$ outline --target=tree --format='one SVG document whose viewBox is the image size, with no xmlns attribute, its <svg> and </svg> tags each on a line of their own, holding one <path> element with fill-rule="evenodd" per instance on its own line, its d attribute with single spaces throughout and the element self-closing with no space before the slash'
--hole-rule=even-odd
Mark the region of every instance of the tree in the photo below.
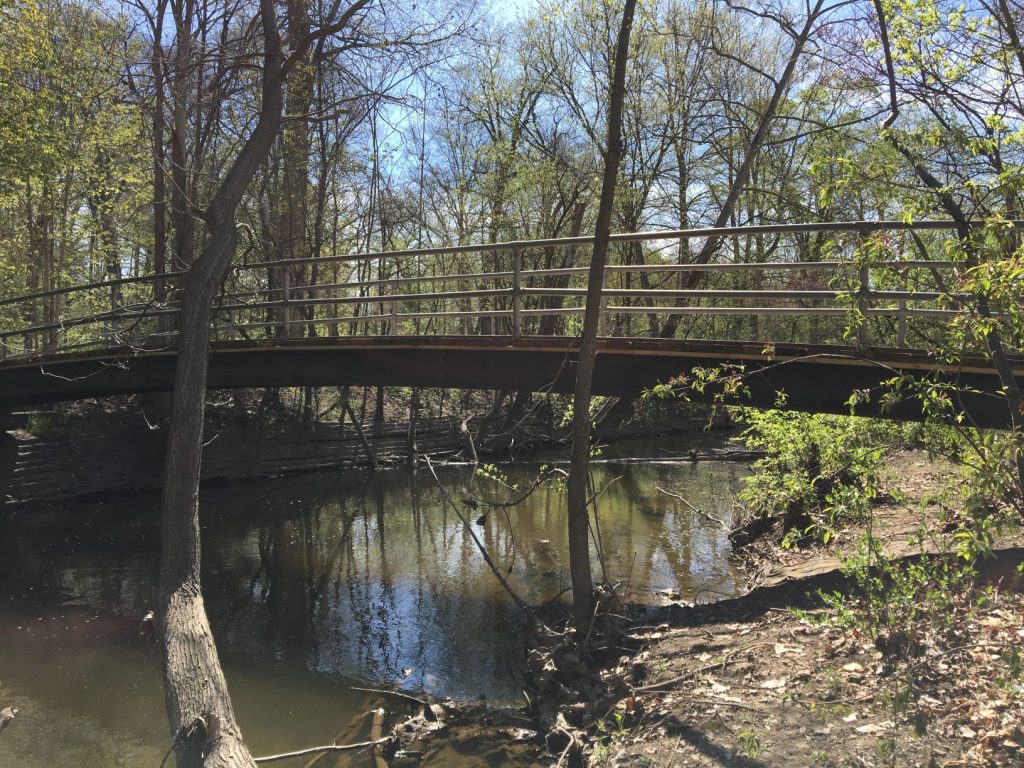
<svg viewBox="0 0 1024 768">
<path fill-rule="evenodd" d="M 245 746 L 232 706 L 203 602 L 200 581 L 199 486 L 212 300 L 229 267 L 237 245 L 236 211 L 254 175 L 265 160 L 281 126 L 284 104 L 284 83 L 290 70 L 302 59 L 314 43 L 355 24 L 369 0 L 358 0 L 335 13 L 314 32 L 290 36 L 291 52 L 286 52 L 273 0 L 260 0 L 257 19 L 261 33 L 261 97 L 258 118 L 202 214 L 209 240 L 183 279 L 178 337 L 178 351 L 169 426 L 161 516 L 160 568 L 157 612 L 162 642 L 166 700 L 179 766 L 243 766 L 255 764 Z"/>
<path fill-rule="evenodd" d="M 573 594 L 573 614 L 576 627 L 580 631 L 592 620 L 594 609 L 593 583 L 591 571 L 589 541 L 590 531 L 588 487 L 591 426 L 590 409 L 592 381 L 597 353 L 597 336 L 600 312 L 600 305 L 618 172 L 622 154 L 622 116 L 629 45 L 636 0 L 625 0 L 616 44 L 609 100 L 602 187 L 595 228 L 595 238 L 589 271 L 584 322 L 576 374 L 573 401 L 573 437 L 569 478 L 567 482 L 568 508 L 568 536 L 570 551 L 570 566 Z"/>
<path fill-rule="evenodd" d="M 1010 459 L 1015 472 L 1017 496 L 1024 487 L 1024 398 L 1009 355 L 1021 337 L 1022 326 L 1020 281 L 1022 248 L 1018 234 L 1001 221 L 1017 216 L 1023 184 L 1019 169 L 1022 144 L 1019 124 L 1024 115 L 1024 102 L 1015 83 L 1024 73 L 1019 19 L 1003 1 L 951 8 L 930 0 L 897 5 L 895 34 L 890 42 L 888 17 L 882 0 L 875 0 L 890 112 L 881 125 L 883 138 L 905 159 L 925 192 L 924 204 L 941 210 L 956 226 L 957 254 L 967 268 L 957 287 L 970 295 L 970 302 L 957 301 L 963 314 L 955 341 L 981 345 L 998 373 L 1011 424 Z M 894 127 L 900 113 L 897 63 L 904 75 L 903 88 L 933 119 L 929 136 L 918 131 L 900 132 Z M 946 168 L 947 175 L 957 178 L 960 163 L 971 173 L 956 186 L 939 179 L 914 144 L 942 147 L 942 154 L 953 158 Z M 924 31 L 939 45 L 922 49 L 916 42 Z M 976 34 L 980 28 L 994 30 L 990 35 Z"/>
</svg>

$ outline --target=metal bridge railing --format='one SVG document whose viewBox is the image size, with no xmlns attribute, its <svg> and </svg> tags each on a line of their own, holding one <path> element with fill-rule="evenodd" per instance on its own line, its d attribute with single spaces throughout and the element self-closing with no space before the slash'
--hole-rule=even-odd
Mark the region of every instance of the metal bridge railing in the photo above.
<svg viewBox="0 0 1024 768">
<path fill-rule="evenodd" d="M 960 263 L 929 259 L 917 231 L 955 231 L 951 221 L 859 221 L 620 233 L 612 236 L 612 243 L 670 243 L 679 250 L 669 261 L 656 251 L 642 254 L 645 263 L 618 263 L 607 267 L 601 307 L 601 335 L 656 335 L 674 321 L 673 335 L 708 338 L 724 332 L 764 335 L 766 341 L 831 341 L 853 332 L 859 345 L 907 346 L 910 323 L 949 322 L 971 298 L 946 288 Z M 304 335 L 486 334 L 508 336 L 572 334 L 584 309 L 586 267 L 570 263 L 545 267 L 539 255 L 575 252 L 592 244 L 593 237 L 572 237 L 331 256 L 238 265 L 233 269 L 213 310 L 213 331 L 218 339 L 276 338 L 284 341 Z M 178 299 L 175 289 L 184 271 L 58 288 L 0 301 L 0 359 L 40 358 L 69 351 L 128 346 L 146 348 L 173 346 Z M 870 234 L 914 231 L 916 257 L 856 262 L 851 253 Z M 295 273 L 312 264 L 323 267 L 349 265 L 369 274 L 310 285 L 295 284 Z M 709 263 L 687 263 L 686 244 L 711 239 L 723 243 Z M 822 235 L 854 234 L 852 241 L 821 240 Z M 755 254 L 738 246 L 740 242 L 759 244 Z M 888 324 L 871 335 L 872 323 Z M 647 327 L 636 328 L 646 316 Z"/>
</svg>

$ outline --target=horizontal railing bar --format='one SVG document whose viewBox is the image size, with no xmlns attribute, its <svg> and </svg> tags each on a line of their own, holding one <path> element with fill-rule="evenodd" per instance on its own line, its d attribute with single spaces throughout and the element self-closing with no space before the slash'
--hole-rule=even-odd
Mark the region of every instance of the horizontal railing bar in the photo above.
<svg viewBox="0 0 1024 768">
<path fill-rule="evenodd" d="M 405 313 L 398 313 L 394 316 L 400 320 L 404 318 L 414 319 L 419 318 L 443 318 L 458 319 L 476 317 L 504 317 L 512 315 L 512 310 L 506 310 L 497 309 L 493 310 L 466 311 L 446 312 L 427 312 Z"/>
<path fill-rule="evenodd" d="M 402 285 L 424 283 L 451 282 L 460 282 L 505 279 L 511 279 L 513 272 L 465 273 L 460 273 L 448 275 L 427 275 L 367 281 L 363 281 L 335 284 L 334 287 L 343 288 L 358 288 L 382 285 Z M 318 287 L 320 286 L 295 286 L 290 289 L 294 292 Z"/>
<path fill-rule="evenodd" d="M 48 324 L 33 326 L 12 331 L 0 332 L 0 338 L 5 338 L 50 330 L 58 330 L 79 327 L 108 320 L 123 320 L 140 319 L 152 317 L 176 315 L 179 309 L 166 309 L 141 312 L 108 312 L 90 316 L 71 318 Z"/>
<path fill-rule="evenodd" d="M 141 283 L 155 282 L 159 280 L 183 276 L 187 272 L 181 271 L 167 273 L 143 275 L 98 282 L 82 285 L 72 285 L 40 292 L 2 299 L 0 299 L 0 306 L 3 306 L 56 296 L 79 291 L 85 291 Z"/>
<path fill-rule="evenodd" d="M 295 326 L 310 325 L 329 325 L 339 323 L 355 324 L 363 322 L 373 322 L 388 321 L 394 317 L 399 319 L 432 318 L 451 318 L 494 317 L 511 316 L 511 310 L 485 310 L 481 311 L 449 312 L 434 312 L 383 314 L 359 316 L 345 316 L 322 318 L 318 318 L 311 320 L 294 320 L 290 323 Z M 218 325 L 214 326 L 218 332 L 254 328 L 281 327 L 281 321 L 262 322 L 228 325 Z"/>
<path fill-rule="evenodd" d="M 955 231 L 958 225 L 951 220 L 926 220 L 910 222 L 895 220 L 876 220 L 815 223 L 752 225 L 618 233 L 610 235 L 611 242 L 624 242 L 721 238 L 765 234 L 802 234 L 820 232 L 870 232 L 890 230 L 924 230 Z M 524 249 L 555 246 L 588 245 L 593 243 L 594 236 L 583 236 L 510 241 L 486 244 L 430 247 L 426 248 L 349 254 L 260 262 L 241 266 L 236 269 L 250 269 L 269 268 L 310 263 L 324 263 L 392 258 L 396 259 L 425 256 L 509 251 L 514 248 Z M 1004 223 L 1014 227 L 1024 227 L 1023 220 L 1009 220 Z"/>
<path fill-rule="evenodd" d="M 861 296 L 858 291 L 798 290 L 789 291 L 781 290 L 703 289 L 622 289 L 606 288 L 601 291 L 603 296 L 613 297 L 682 298 L 698 299 L 705 298 L 736 298 L 802 300 L 832 300 L 842 297 L 851 298 Z M 870 291 L 865 294 L 866 299 L 933 301 L 947 294 L 928 292 L 890 291 Z M 523 288 L 520 293 L 530 296 L 586 297 L 587 288 Z M 953 298 L 966 298 L 965 295 L 949 294 Z"/>
<path fill-rule="evenodd" d="M 489 290 L 437 293 L 421 293 L 328 297 L 308 299 L 290 299 L 287 303 L 281 300 L 275 301 L 233 304 L 214 306 L 214 311 L 219 312 L 252 309 L 278 308 L 286 306 L 296 307 L 341 304 L 388 304 L 416 300 L 431 300 L 481 298 L 507 296 L 511 294 L 511 289 L 493 289 Z"/>
<path fill-rule="evenodd" d="M 610 314 L 633 314 L 746 315 L 786 315 L 849 316 L 851 310 L 837 307 L 742 307 L 738 306 L 718 307 L 666 307 L 618 306 L 607 306 L 604 311 Z M 358 316 L 345 316 L 291 321 L 296 325 L 328 325 L 336 323 L 354 323 L 376 321 L 386 321 L 394 317 L 401 319 L 424 318 L 465 318 L 510 316 L 512 310 L 483 310 L 479 311 L 405 313 Z M 879 317 L 918 316 L 950 317 L 959 314 L 953 310 L 940 310 L 887 307 L 883 308 L 869 308 L 865 314 Z M 523 316 L 551 316 L 581 314 L 585 307 L 537 308 L 520 310 Z M 281 321 L 240 324 L 232 326 L 218 325 L 217 329 L 264 327 L 281 327 Z"/>
<path fill-rule="evenodd" d="M 607 288 L 602 291 L 602 296 L 642 298 L 736 298 L 798 300 L 833 300 L 839 298 L 853 298 L 861 296 L 858 291 L 804 290 L 687 289 L 625 289 Z M 325 297 L 310 299 L 292 299 L 287 304 L 296 307 L 340 304 L 387 304 L 426 300 L 448 300 L 507 296 L 514 295 L 511 288 L 487 290 L 452 292 L 411 293 L 358 296 Z M 869 291 L 865 297 L 870 300 L 934 301 L 943 296 L 964 300 L 970 298 L 965 294 L 944 294 L 933 292 L 894 291 Z M 586 288 L 523 288 L 520 294 L 529 296 L 585 297 Z M 284 301 L 273 301 L 231 304 L 214 306 L 216 312 L 273 308 L 286 306 Z"/>
<path fill-rule="evenodd" d="M 756 263 L 734 262 L 715 262 L 703 264 L 673 263 L 634 265 L 610 265 L 605 268 L 607 272 L 615 273 L 648 272 L 686 272 L 773 271 L 781 271 L 811 269 L 850 268 L 858 268 L 862 266 L 852 261 L 825 261 L 805 262 L 793 261 L 791 262 L 768 262 Z M 947 261 L 931 261 L 921 260 L 905 261 L 892 260 L 870 264 L 870 268 L 892 268 L 896 269 L 922 267 L 949 268 L 956 266 L 957 262 Z M 526 270 L 522 272 L 523 277 L 586 274 L 590 267 L 573 267 L 542 270 Z"/>
<path fill-rule="evenodd" d="M 673 263 L 634 265 L 611 265 L 605 268 L 609 273 L 674 272 L 684 273 L 698 271 L 704 272 L 757 271 L 784 271 L 810 269 L 855 268 L 861 266 L 852 261 L 819 261 L 813 262 L 714 263 L 702 264 Z M 513 271 L 478 273 L 460 273 L 448 275 L 431 275 L 338 283 L 323 283 L 312 285 L 290 286 L 290 294 L 305 294 L 335 289 L 351 289 L 398 285 L 512 279 Z M 872 264 L 871 268 L 892 268 L 896 269 L 921 267 L 950 268 L 957 264 L 951 261 L 891 260 Z M 521 272 L 522 279 L 531 278 L 580 275 L 588 273 L 589 267 L 569 267 L 546 269 L 528 269 Z M 241 292 L 232 292 L 233 297 L 283 293 L 283 288 L 277 287 Z"/>
<path fill-rule="evenodd" d="M 740 307 L 736 306 L 718 307 L 697 307 L 693 306 L 675 307 L 618 306 L 610 305 L 603 310 L 610 314 L 628 314 L 733 315 L 791 315 L 848 316 L 852 310 L 835 307 L 813 307 L 809 308 L 789 307 Z M 905 309 L 894 308 L 869 308 L 866 314 L 870 316 L 897 317 L 902 314 L 906 316 L 933 317 L 949 317 L 958 314 L 955 310 Z M 523 316 L 564 315 L 579 314 L 584 311 L 585 307 L 546 308 L 522 310 Z"/>
<path fill-rule="evenodd" d="M 731 227 L 682 229 L 611 234 L 611 242 L 621 242 L 698 239 L 712 237 L 739 237 L 747 235 L 782 233 L 798 234 L 820 232 L 871 232 L 889 230 L 927 230 L 950 231 L 957 229 L 955 222 L 944 220 L 928 220 L 912 222 L 888 220 L 791 224 L 753 225 Z M 523 249 L 564 245 L 584 245 L 592 243 L 593 236 L 582 236 L 455 246 L 311 257 L 300 259 L 267 261 L 234 266 L 236 272 L 314 263 L 322 264 L 335 262 L 467 253 L 480 253 L 510 250 L 515 247 Z M 123 278 L 76 286 L 70 286 L 0 300 L 0 306 L 4 306 L 67 293 L 178 278 L 185 275 L 187 271 L 173 271 L 160 274 Z M 710 265 L 680 264 L 679 269 L 700 270 Z M 1015 227 L 1024 227 L 1024 220 L 1009 220 L 1006 224 Z M 946 262 L 925 262 L 921 265 L 946 266 Z"/>
</svg>

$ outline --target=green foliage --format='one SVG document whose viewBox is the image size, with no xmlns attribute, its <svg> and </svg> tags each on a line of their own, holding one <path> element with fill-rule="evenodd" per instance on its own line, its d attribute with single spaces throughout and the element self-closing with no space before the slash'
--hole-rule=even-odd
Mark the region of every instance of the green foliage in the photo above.
<svg viewBox="0 0 1024 768">
<path fill-rule="evenodd" d="M 755 759 L 762 753 L 763 745 L 759 737 L 753 731 L 742 731 L 737 736 L 743 749 L 745 755 L 751 759 Z"/>
<path fill-rule="evenodd" d="M 881 542 L 869 530 L 862 538 L 854 555 L 844 558 L 843 571 L 853 584 L 852 596 L 839 592 L 819 593 L 831 611 L 833 620 L 841 626 L 858 629 L 872 638 L 883 652 L 914 655 L 922 648 L 925 635 L 930 631 L 947 627 L 953 616 L 952 608 L 955 598 L 968 589 L 976 574 L 974 566 L 978 554 L 967 547 L 960 552 L 945 549 L 939 554 L 928 554 L 922 546 L 919 557 L 894 560 L 885 557 Z"/>
<path fill-rule="evenodd" d="M 111 428 L 111 421 L 104 413 L 93 411 L 81 413 L 70 410 L 60 410 L 53 412 L 32 413 L 27 418 L 26 431 L 43 440 L 66 440 L 103 433 Z"/>
<path fill-rule="evenodd" d="M 475 471 L 475 476 L 491 480 L 503 487 L 512 490 L 518 490 L 518 485 L 510 481 L 507 475 L 503 472 L 494 464 L 480 464 Z M 542 466 L 541 471 L 545 469 Z"/>
<path fill-rule="evenodd" d="M 742 413 L 746 427 L 741 437 L 747 447 L 765 452 L 765 456 L 758 460 L 740 495 L 741 501 L 756 519 L 782 518 L 785 532 L 784 544 L 791 545 L 807 537 L 828 544 L 841 524 L 865 519 L 871 502 L 878 493 L 878 471 L 887 446 L 902 440 L 901 428 L 893 423 L 863 418 L 747 409 Z"/>
</svg>

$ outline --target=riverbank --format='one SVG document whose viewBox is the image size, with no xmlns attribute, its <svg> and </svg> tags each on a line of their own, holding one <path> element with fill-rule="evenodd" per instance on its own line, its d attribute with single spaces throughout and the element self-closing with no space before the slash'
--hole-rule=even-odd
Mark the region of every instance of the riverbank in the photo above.
<svg viewBox="0 0 1024 768">
<path fill-rule="evenodd" d="M 945 595 L 918 596 L 920 611 L 928 611 L 931 598 L 943 615 L 907 614 L 896 632 L 870 625 L 871 612 L 895 611 L 898 600 L 915 597 L 901 593 L 895 569 L 887 575 L 889 592 L 875 596 L 844 568 L 866 528 L 859 525 L 846 528 L 830 546 L 796 551 L 761 544 L 753 561 L 756 587 L 744 597 L 703 605 L 670 605 L 650 613 L 646 620 L 656 625 L 638 634 L 645 648 L 629 661 L 630 693 L 606 719 L 603 734 L 589 749 L 590 766 L 938 766 L 1018 766 L 1024 764 L 1024 667 L 1019 650 L 1024 642 L 1024 596 L 1020 576 L 1024 542 L 1018 534 L 992 541 L 993 558 L 980 563 L 977 576 L 957 586 L 942 582 L 939 568 L 924 589 L 949 590 Z M 940 535 L 923 543 L 915 537 L 922 523 L 934 522 L 953 471 L 948 463 L 930 461 L 922 452 L 902 452 L 886 460 L 884 486 L 888 493 L 874 509 L 874 530 L 890 563 L 938 557 Z"/>
<path fill-rule="evenodd" d="M 549 413 L 536 412 L 527 419 L 521 412 L 514 419 L 502 410 L 461 418 L 455 416 L 362 422 L 321 420 L 306 424 L 289 413 L 208 407 L 201 480 L 208 485 L 342 469 L 389 466 L 412 462 L 422 455 L 469 461 L 479 458 L 495 461 L 565 445 L 569 427 L 555 423 Z M 16 424 L 0 425 L 0 507 L 10 508 L 69 500 L 130 495 L 158 490 L 162 485 L 165 431 L 162 420 L 146 412 L 145 402 L 135 399 L 87 404 L 71 410 L 22 415 Z M 684 446 L 689 452 L 664 459 L 745 458 L 741 456 L 715 456 L 702 448 L 707 415 L 703 408 L 683 405 L 652 420 L 649 413 L 633 414 L 612 397 L 604 409 L 604 439 L 612 441 L 663 434 L 695 433 L 696 439 Z"/>
</svg>

